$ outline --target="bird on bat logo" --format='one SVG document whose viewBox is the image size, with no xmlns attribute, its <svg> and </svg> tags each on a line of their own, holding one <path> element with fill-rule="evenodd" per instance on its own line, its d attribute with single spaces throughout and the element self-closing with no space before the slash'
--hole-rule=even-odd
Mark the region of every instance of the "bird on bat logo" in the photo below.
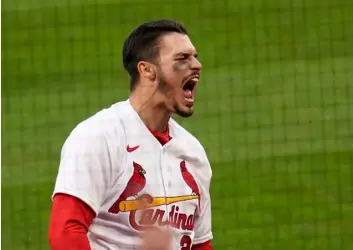
<svg viewBox="0 0 353 250">
<path fill-rule="evenodd" d="M 187 169 L 185 160 L 182 160 L 180 164 L 180 168 L 182 176 L 187 185 L 189 186 L 192 191 L 192 195 L 195 195 L 199 197 L 198 199 L 199 201 L 199 210 L 200 208 L 200 192 L 197 184 L 194 178 L 191 173 Z"/>
<path fill-rule="evenodd" d="M 133 173 L 131 177 L 128 182 L 126 187 L 117 200 L 109 209 L 108 211 L 111 213 L 117 214 L 119 211 L 119 203 L 123 201 L 127 200 L 127 198 L 132 197 L 138 198 L 138 193 L 142 191 L 146 185 L 146 180 L 145 176 L 146 172 L 142 167 L 142 166 L 135 162 L 133 162 Z"/>
</svg>

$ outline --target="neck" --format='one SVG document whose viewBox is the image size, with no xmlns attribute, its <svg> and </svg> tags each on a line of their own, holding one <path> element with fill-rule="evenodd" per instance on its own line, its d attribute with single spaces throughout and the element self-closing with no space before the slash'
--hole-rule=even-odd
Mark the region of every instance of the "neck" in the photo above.
<svg viewBox="0 0 353 250">
<path fill-rule="evenodd" d="M 166 108 L 162 101 L 163 99 L 157 91 L 153 91 L 153 93 L 149 93 L 149 91 L 143 91 L 137 87 L 130 95 L 129 100 L 131 105 L 138 114 L 147 127 L 153 131 L 164 132 L 167 128 L 168 124 L 171 114 Z"/>
</svg>

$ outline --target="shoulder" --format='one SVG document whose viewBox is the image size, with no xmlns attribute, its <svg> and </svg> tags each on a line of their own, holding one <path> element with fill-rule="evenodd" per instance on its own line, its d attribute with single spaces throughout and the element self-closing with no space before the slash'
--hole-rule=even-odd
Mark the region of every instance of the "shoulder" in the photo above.
<svg viewBox="0 0 353 250">
<path fill-rule="evenodd" d="M 118 102 L 114 104 L 107 108 L 101 110 L 84 120 L 77 124 L 72 130 L 68 136 L 65 142 L 64 146 L 70 144 L 79 144 L 82 146 L 88 146 L 87 144 L 93 146 L 98 145 L 102 146 L 102 144 L 112 140 L 118 141 L 123 138 L 125 133 L 124 128 L 121 121 L 128 112 L 125 101 L 121 102 Z"/>
<path fill-rule="evenodd" d="M 173 133 L 179 138 L 180 138 L 187 144 L 188 150 L 192 150 L 197 152 L 203 156 L 207 158 L 207 155 L 205 150 L 203 146 L 199 140 L 197 139 L 195 135 L 188 131 L 173 119 L 170 119 L 170 124 L 173 130 Z"/>
<path fill-rule="evenodd" d="M 209 177 L 209 179 L 212 175 L 212 171 L 211 166 L 208 159 L 207 153 L 205 149 L 201 143 L 196 137 L 196 136 L 191 133 L 175 121 L 176 120 L 171 119 L 170 124 L 175 134 L 180 140 L 183 145 L 183 147 L 187 149 L 188 152 L 192 152 L 193 154 L 197 156 L 197 162 L 199 162 L 197 169 L 202 171 L 204 175 Z"/>
</svg>

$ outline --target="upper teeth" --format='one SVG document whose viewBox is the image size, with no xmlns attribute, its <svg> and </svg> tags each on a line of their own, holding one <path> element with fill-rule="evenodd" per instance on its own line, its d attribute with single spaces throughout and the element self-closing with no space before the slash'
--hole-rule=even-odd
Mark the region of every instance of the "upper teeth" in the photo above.
<svg viewBox="0 0 353 250">
<path fill-rule="evenodd" d="M 188 81 L 192 81 L 197 82 L 198 81 L 198 77 L 194 77 L 192 78 Z"/>
</svg>

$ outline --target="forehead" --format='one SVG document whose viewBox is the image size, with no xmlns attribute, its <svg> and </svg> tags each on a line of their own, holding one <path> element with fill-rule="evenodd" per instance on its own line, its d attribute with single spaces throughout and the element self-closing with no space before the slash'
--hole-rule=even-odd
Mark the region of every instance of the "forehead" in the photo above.
<svg viewBox="0 0 353 250">
<path fill-rule="evenodd" d="M 170 55 L 172 56 L 179 53 L 184 53 L 195 54 L 196 50 L 190 39 L 187 35 L 183 34 L 175 33 L 171 33 L 161 37 L 160 44 L 160 56 L 166 56 Z"/>
</svg>

